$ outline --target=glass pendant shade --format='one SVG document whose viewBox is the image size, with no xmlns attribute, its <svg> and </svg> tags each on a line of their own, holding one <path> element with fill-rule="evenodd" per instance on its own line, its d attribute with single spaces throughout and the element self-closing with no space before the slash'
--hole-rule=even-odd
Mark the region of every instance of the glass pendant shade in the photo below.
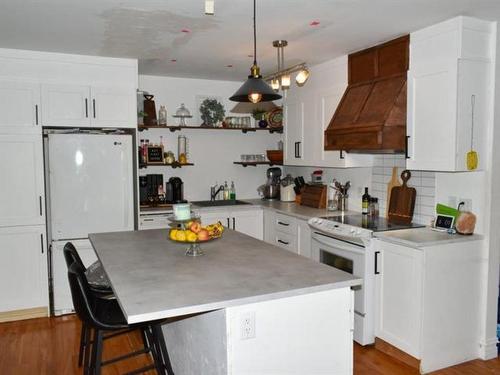
<svg viewBox="0 0 500 375">
<path fill-rule="evenodd" d="M 301 87 L 305 84 L 309 77 L 310 73 L 306 68 L 302 68 L 298 73 L 295 79 L 298 86 Z"/>
<path fill-rule="evenodd" d="M 271 88 L 276 91 L 278 91 L 280 88 L 280 84 L 279 79 L 275 78 L 273 80 L 272 78 L 271 84 Z"/>
<path fill-rule="evenodd" d="M 286 90 L 289 89 L 291 83 L 291 79 L 289 74 L 285 74 L 281 76 L 281 88 L 282 90 Z"/>
</svg>

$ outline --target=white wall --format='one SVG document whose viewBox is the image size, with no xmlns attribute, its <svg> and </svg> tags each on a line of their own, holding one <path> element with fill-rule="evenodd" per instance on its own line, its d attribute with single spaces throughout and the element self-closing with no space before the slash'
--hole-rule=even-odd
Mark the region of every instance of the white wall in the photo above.
<svg viewBox="0 0 500 375">
<path fill-rule="evenodd" d="M 162 135 L 166 150 L 172 150 L 177 156 L 177 138 L 181 133 L 189 139 L 189 147 L 190 161 L 196 165 L 179 169 L 158 166 L 140 170 L 141 175 L 152 173 L 164 173 L 164 181 L 173 176 L 179 176 L 184 182 L 185 198 L 189 200 L 205 200 L 210 199 L 210 188 L 216 181 L 220 184 L 227 180 L 229 185 L 232 179 L 235 183 L 237 198 L 257 198 L 257 187 L 265 182 L 266 166 L 250 167 L 243 167 L 232 163 L 240 160 L 240 154 L 248 154 L 265 153 L 267 149 L 276 149 L 278 140 L 283 136 L 266 132 L 257 132 L 244 134 L 239 131 L 191 130 L 172 133 L 170 131 L 154 129 L 138 133 L 139 139 L 148 139 L 152 142 L 159 142 Z M 183 102 L 193 115 L 193 119 L 187 119 L 188 125 L 199 125 L 196 121 L 196 95 L 212 95 L 221 97 L 226 111 L 226 116 L 230 115 L 229 110 L 237 103 L 231 102 L 227 99 L 240 87 L 240 82 L 191 79 L 140 75 L 139 80 L 139 88 L 155 95 L 155 100 L 157 111 L 161 105 L 166 105 L 167 113 L 167 123 L 176 125 L 179 120 L 170 117 Z"/>
</svg>

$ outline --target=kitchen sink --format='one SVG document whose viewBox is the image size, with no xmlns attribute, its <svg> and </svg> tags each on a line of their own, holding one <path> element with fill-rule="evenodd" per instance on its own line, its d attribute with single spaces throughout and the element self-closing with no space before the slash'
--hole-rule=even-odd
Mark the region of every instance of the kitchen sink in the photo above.
<svg viewBox="0 0 500 375">
<path fill-rule="evenodd" d="M 244 205 L 248 205 L 252 204 L 241 200 L 216 200 L 214 201 L 196 201 L 190 202 L 194 205 L 201 207 L 209 207 L 228 206 Z"/>
</svg>

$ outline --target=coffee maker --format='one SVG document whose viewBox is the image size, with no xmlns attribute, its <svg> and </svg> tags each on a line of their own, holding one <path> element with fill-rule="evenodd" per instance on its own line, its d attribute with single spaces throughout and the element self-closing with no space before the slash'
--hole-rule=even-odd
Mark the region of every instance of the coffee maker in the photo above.
<svg viewBox="0 0 500 375">
<path fill-rule="evenodd" d="M 263 187 L 263 195 L 264 199 L 269 200 L 280 200 L 280 187 L 281 175 L 282 173 L 280 168 L 274 167 L 267 169 L 266 173 L 267 179 L 266 183 Z"/>
<path fill-rule="evenodd" d="M 166 185 L 166 191 L 167 199 L 170 199 L 170 202 L 175 203 L 185 203 L 188 201 L 184 200 L 183 193 L 183 182 L 181 178 L 177 177 L 171 177 Z"/>
</svg>

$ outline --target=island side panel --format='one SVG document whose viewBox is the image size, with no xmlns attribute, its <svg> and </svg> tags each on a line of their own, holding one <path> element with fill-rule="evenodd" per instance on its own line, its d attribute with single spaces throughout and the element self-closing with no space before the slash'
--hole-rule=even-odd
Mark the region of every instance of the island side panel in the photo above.
<svg viewBox="0 0 500 375">
<path fill-rule="evenodd" d="M 195 374 L 212 375 L 223 375 L 228 373 L 227 368 L 227 350 L 226 317 L 225 310 L 217 310 L 188 317 L 179 317 L 178 320 L 165 324 L 163 328 L 167 346 L 173 369 L 176 375 L 191 375 Z"/>
<path fill-rule="evenodd" d="M 311 375 L 328 374 L 345 375 L 353 373 L 353 292 L 348 288 L 332 290 L 227 308 L 226 312 L 228 328 L 228 375 L 244 375 L 307 374 Z M 255 338 L 243 339 L 242 321 L 249 316 L 255 316 Z"/>
</svg>

